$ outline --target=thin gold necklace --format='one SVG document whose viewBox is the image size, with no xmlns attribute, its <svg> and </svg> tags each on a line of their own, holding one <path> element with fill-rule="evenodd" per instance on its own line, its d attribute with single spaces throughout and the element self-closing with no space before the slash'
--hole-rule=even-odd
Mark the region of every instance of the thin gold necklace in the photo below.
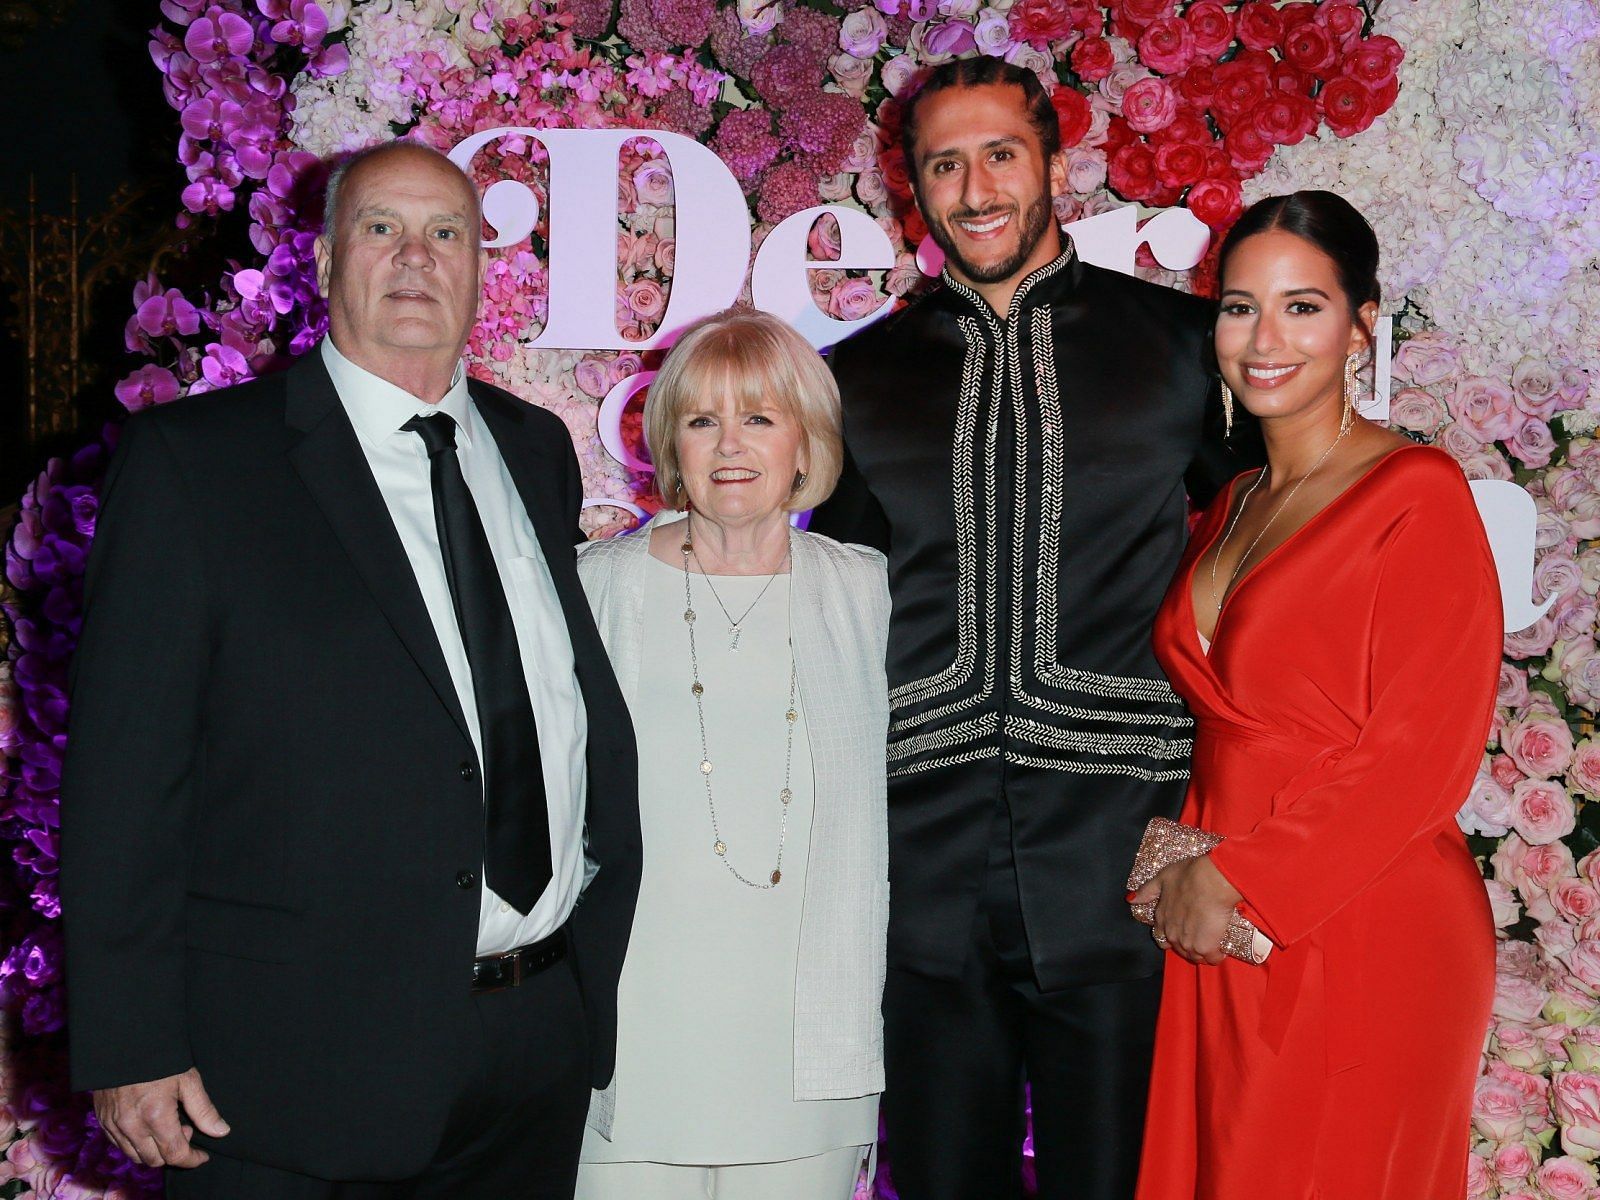
<svg viewBox="0 0 1600 1200">
<path fill-rule="evenodd" d="M 1239 560 L 1228 578 L 1226 588 L 1231 589 L 1244 566 L 1259 543 L 1300 489 L 1323 464 L 1354 425 L 1346 424 L 1313 465 L 1294 486 L 1268 519 Z M 1222 552 L 1251 498 L 1267 475 L 1269 468 L 1263 467 L 1239 506 L 1214 552 L 1210 573 L 1210 590 L 1215 610 L 1220 614 L 1224 599 L 1217 590 L 1217 572 Z"/>
</svg>

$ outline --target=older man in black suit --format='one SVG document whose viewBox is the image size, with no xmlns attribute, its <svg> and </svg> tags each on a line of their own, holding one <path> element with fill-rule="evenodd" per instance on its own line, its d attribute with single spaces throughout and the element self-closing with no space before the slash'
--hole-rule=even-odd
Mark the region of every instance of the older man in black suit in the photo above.
<svg viewBox="0 0 1600 1200">
<path fill-rule="evenodd" d="M 63 809 L 63 881 L 76 1085 L 93 1089 L 101 1123 L 125 1153 L 167 1170 L 171 1197 L 570 1197 L 589 1090 L 611 1076 L 617 980 L 638 887 L 639 855 L 634 744 L 628 717 L 574 571 L 581 480 L 569 436 L 557 418 L 465 376 L 461 358 L 479 301 L 484 263 L 476 189 L 446 157 L 400 142 L 362 153 L 334 175 L 318 260 L 331 336 L 284 373 L 132 417 L 111 470 L 89 571 L 86 624 L 77 659 Z"/>
</svg>

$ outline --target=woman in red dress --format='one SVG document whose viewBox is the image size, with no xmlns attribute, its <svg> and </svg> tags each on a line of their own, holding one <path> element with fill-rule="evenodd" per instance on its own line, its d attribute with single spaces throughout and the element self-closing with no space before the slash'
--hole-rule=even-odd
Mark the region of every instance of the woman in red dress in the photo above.
<svg viewBox="0 0 1600 1200">
<path fill-rule="evenodd" d="M 1223 246 L 1216 350 L 1225 385 L 1262 424 L 1269 465 L 1238 478 L 1204 515 L 1154 627 L 1157 657 L 1197 718 L 1192 782 L 1181 820 L 1226 836 L 1210 854 L 1167 868 L 1137 898 L 1159 898 L 1154 934 L 1168 954 L 1138 1200 L 1459 1200 L 1464 1191 L 1470 1099 L 1493 994 L 1494 936 L 1482 878 L 1453 819 L 1481 759 L 1492 713 L 1501 645 L 1501 610 L 1495 570 L 1467 483 L 1454 461 L 1353 414 L 1351 375 L 1370 352 L 1378 297 L 1376 239 L 1358 212 L 1329 192 L 1266 199 L 1244 215 Z M 1223 957 L 1218 947 L 1236 905 L 1273 942 L 1271 957 L 1256 967 Z"/>
</svg>

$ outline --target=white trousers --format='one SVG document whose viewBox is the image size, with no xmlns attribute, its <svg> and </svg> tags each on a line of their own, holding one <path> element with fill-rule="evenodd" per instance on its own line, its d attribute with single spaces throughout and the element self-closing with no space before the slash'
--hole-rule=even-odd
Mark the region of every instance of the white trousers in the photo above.
<svg viewBox="0 0 1600 1200">
<path fill-rule="evenodd" d="M 581 1163 L 574 1200 L 851 1200 L 868 1147 L 848 1147 L 801 1159 L 767 1163 L 720 1166 L 694 1166 L 645 1162 Z"/>
</svg>

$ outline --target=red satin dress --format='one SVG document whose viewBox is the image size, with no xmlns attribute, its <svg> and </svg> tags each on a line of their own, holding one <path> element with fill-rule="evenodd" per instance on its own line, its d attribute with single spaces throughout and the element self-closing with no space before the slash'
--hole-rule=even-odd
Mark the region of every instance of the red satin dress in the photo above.
<svg viewBox="0 0 1600 1200">
<path fill-rule="evenodd" d="M 1197 718 L 1193 774 L 1181 820 L 1227 836 L 1210 857 L 1244 898 L 1244 911 L 1276 946 L 1265 965 L 1198 966 L 1168 953 L 1137 1200 L 1459 1200 L 1464 1193 L 1470 1100 L 1492 1000 L 1495 940 L 1483 880 L 1454 821 L 1485 748 L 1501 655 L 1501 607 L 1494 565 L 1468 486 L 1452 458 L 1418 445 L 1394 451 L 1249 571 L 1223 606 L 1209 656 L 1199 644 L 1191 587 L 1197 563 L 1221 533 L 1238 480 L 1205 513 L 1154 625 L 1155 654 Z"/>
</svg>

